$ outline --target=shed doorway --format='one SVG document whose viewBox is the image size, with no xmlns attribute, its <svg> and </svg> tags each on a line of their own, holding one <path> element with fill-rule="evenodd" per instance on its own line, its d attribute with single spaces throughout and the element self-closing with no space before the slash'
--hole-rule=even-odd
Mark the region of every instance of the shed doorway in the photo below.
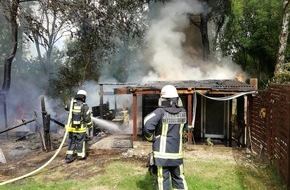
<svg viewBox="0 0 290 190">
<path fill-rule="evenodd" d="M 229 120 L 229 101 L 219 101 L 213 100 L 203 97 L 202 98 L 202 107 L 201 105 L 202 113 L 202 128 L 201 132 L 202 132 L 201 136 L 205 138 L 221 139 L 223 140 L 228 138 Z"/>
</svg>

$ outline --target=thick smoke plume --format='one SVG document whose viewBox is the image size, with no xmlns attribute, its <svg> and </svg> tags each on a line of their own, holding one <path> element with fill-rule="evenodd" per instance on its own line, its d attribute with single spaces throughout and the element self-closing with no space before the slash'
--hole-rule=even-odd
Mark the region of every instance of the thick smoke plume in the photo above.
<svg viewBox="0 0 290 190">
<path fill-rule="evenodd" d="M 196 39 L 198 38 L 201 42 L 200 32 L 196 31 L 189 34 L 185 33 L 186 29 L 190 28 L 189 23 L 188 14 L 198 15 L 203 11 L 201 5 L 198 1 L 186 0 L 184 1 L 174 0 L 161 7 L 158 17 L 151 21 L 149 29 L 146 36 L 147 50 L 146 56 L 148 59 L 148 63 L 153 69 L 144 77 L 143 81 L 154 80 L 191 80 L 214 79 L 233 79 L 238 76 L 238 73 L 241 73 L 241 69 L 229 60 L 224 58 L 220 61 L 204 62 L 201 58 L 200 52 L 203 47 L 188 45 L 187 38 Z"/>
</svg>

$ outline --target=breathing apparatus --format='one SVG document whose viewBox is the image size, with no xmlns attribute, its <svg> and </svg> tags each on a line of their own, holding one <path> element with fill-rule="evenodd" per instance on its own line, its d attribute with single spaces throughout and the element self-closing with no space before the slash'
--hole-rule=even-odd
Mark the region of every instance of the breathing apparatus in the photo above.
<svg viewBox="0 0 290 190">
<path fill-rule="evenodd" d="M 180 99 L 176 88 L 172 85 L 165 85 L 161 90 L 161 97 L 159 98 L 158 105 L 160 107 L 171 107 L 175 105 L 177 107 L 183 107 L 183 105 L 181 99 Z"/>
</svg>

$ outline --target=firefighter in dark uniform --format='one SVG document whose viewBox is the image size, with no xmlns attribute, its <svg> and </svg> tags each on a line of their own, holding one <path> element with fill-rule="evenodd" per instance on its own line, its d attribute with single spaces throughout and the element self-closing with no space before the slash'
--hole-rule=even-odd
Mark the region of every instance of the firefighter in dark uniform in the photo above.
<svg viewBox="0 0 290 190">
<path fill-rule="evenodd" d="M 156 189 L 161 190 L 170 190 L 172 182 L 172 188 L 182 190 L 187 190 L 188 188 L 185 180 L 183 166 L 182 138 L 183 130 L 185 124 L 187 120 L 186 110 L 183 108 L 182 103 L 178 95 L 177 90 L 173 85 L 167 85 L 162 88 L 161 92 L 161 96 L 158 103 L 158 108 L 144 118 L 144 131 L 145 137 L 149 142 L 153 142 L 153 152 L 155 164 L 157 166 L 156 185 Z"/>
<path fill-rule="evenodd" d="M 68 106 L 67 105 L 66 110 L 68 110 L 72 111 L 72 120 L 69 125 L 67 129 L 69 133 L 69 139 L 68 150 L 67 150 L 65 159 L 66 163 L 70 163 L 76 159 L 81 160 L 86 158 L 86 145 L 87 129 L 92 130 L 91 112 L 88 105 L 84 102 L 86 102 L 86 95 L 87 97 L 86 91 L 82 90 L 79 90 L 73 100 L 72 107 Z"/>
</svg>

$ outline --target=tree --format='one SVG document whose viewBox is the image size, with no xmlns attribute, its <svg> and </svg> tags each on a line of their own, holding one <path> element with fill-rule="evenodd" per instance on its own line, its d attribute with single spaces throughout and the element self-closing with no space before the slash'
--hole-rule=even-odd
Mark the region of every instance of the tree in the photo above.
<svg viewBox="0 0 290 190">
<path fill-rule="evenodd" d="M 6 55 L 4 67 L 4 77 L 3 84 L 1 90 L 1 94 L 5 95 L 4 96 L 8 94 L 10 86 L 11 80 L 11 65 L 14 58 L 17 50 L 18 40 L 18 26 L 17 19 L 19 3 L 19 0 L 12 0 L 11 2 L 9 1 L 1 1 L 4 13 L 7 20 L 9 20 L 10 25 L 11 29 L 11 43 L 10 54 Z"/>
<path fill-rule="evenodd" d="M 56 44 L 60 39 L 65 37 L 72 28 L 73 26 L 67 18 L 64 11 L 65 7 L 61 1 L 41 0 L 36 0 L 38 1 L 26 2 L 23 6 L 21 14 L 24 19 L 22 19 L 22 24 L 25 30 L 25 33 L 28 41 L 32 42 L 36 49 L 37 53 L 38 64 L 40 64 L 40 69 L 39 73 L 44 80 L 42 80 L 43 82 L 38 81 L 38 86 L 47 92 L 50 89 L 47 82 L 58 69 L 60 65 L 54 64 L 56 62 L 52 58 L 52 52 L 57 48 Z"/>
<path fill-rule="evenodd" d="M 207 0 L 203 0 L 202 3 L 203 11 L 198 15 L 195 15 L 189 14 L 189 19 L 190 23 L 198 28 L 201 34 L 201 39 L 203 47 L 203 60 L 205 61 L 209 60 L 210 54 L 210 47 L 208 35 L 208 22 L 210 17 L 209 4 L 208 6 L 209 1 Z M 196 19 L 197 16 L 200 18 Z"/>
<path fill-rule="evenodd" d="M 55 86 L 55 91 L 61 91 L 65 88 L 80 86 L 86 81 L 91 80 L 98 81 L 101 68 L 108 66 L 112 63 L 109 59 L 118 51 L 120 40 L 127 41 L 126 48 L 129 48 L 129 41 L 133 39 L 142 37 L 144 25 L 140 20 L 142 20 L 141 15 L 146 11 L 143 6 L 147 4 L 146 0 L 133 1 L 120 0 L 116 1 L 100 1 L 96 3 L 93 1 L 68 1 L 64 2 L 66 9 L 63 9 L 64 13 L 63 15 L 69 15 L 66 17 L 74 26 L 74 30 L 71 34 L 71 41 L 67 47 L 67 58 L 65 63 L 61 67 L 58 74 L 58 77 L 50 81 L 54 84 L 58 84 Z M 125 60 L 129 60 L 128 57 L 122 61 L 122 64 L 114 65 L 114 67 L 120 69 L 119 72 L 120 76 L 116 76 L 121 81 L 125 81 L 128 76 L 126 69 L 126 64 L 130 64 Z"/>
<path fill-rule="evenodd" d="M 0 50 L 1 54 L 0 59 L 0 63 L 1 63 L 5 63 L 5 59 L 6 55 L 10 52 L 6 50 L 10 50 L 10 32 L 9 28 L 10 26 L 6 19 L 4 15 L 3 9 L 4 8 L 0 6 L 0 35 Z M 0 73 L 4 73 L 4 64 L 3 65 L 1 64 L 0 69 Z M 2 77 L 0 80 L 2 85 L 3 80 Z"/>
<path fill-rule="evenodd" d="M 19 5 L 22 3 L 30 1 L 31 0 L 8 0 L 6 1 L 2 1 L 0 2 L 1 8 L 3 14 L 6 19 L 9 26 L 10 32 L 11 39 L 9 43 L 9 47 L 10 51 L 3 53 L 5 55 L 4 66 L 4 75 L 2 87 L 0 92 L 0 96 L 1 94 L 3 98 L 3 103 L 5 122 L 5 126 L 8 127 L 7 118 L 6 100 L 6 96 L 8 95 L 10 89 L 11 79 L 11 71 L 12 63 L 16 55 L 17 50 L 19 41 L 18 40 L 19 25 L 18 20 L 22 19 L 20 14 L 19 13 L 22 7 Z"/>
<path fill-rule="evenodd" d="M 283 16 L 282 23 L 281 31 L 279 37 L 279 49 L 278 51 L 276 63 L 274 75 L 274 79 L 275 81 L 280 83 L 283 82 L 290 82 L 290 66 L 289 62 L 287 65 L 285 62 L 285 58 L 287 43 L 289 31 L 289 19 L 290 11 L 289 7 L 290 5 L 290 1 L 288 0 L 284 0 L 283 3 L 283 7 L 282 12 Z"/>
<path fill-rule="evenodd" d="M 51 64 L 51 54 L 53 50 L 55 44 L 60 37 L 62 37 L 62 28 L 65 22 L 62 22 L 61 17 L 61 11 L 58 11 L 56 1 L 27 0 L 11 0 L 7 1 L 1 1 L 2 9 L 6 19 L 8 24 L 10 24 L 12 40 L 11 41 L 11 51 L 9 55 L 8 53 L 5 61 L 5 65 L 4 78 L 1 93 L 7 94 L 9 90 L 11 78 L 11 66 L 12 62 L 15 57 L 17 50 L 18 45 L 26 42 L 24 41 L 18 42 L 18 34 L 22 34 L 22 32 L 27 35 L 23 37 L 35 43 L 40 63 L 42 63 L 45 75 L 41 75 L 44 77 L 48 75 L 47 68 L 46 64 Z M 32 6 L 36 7 L 36 2 L 39 3 L 37 15 L 33 14 L 31 7 Z M 46 49 L 45 60 L 41 53 L 40 46 L 44 47 Z M 20 22 L 22 31 L 20 33 L 17 20 Z"/>
<path fill-rule="evenodd" d="M 6 101 L 6 97 L 9 92 L 11 80 L 11 65 L 16 53 L 18 41 L 18 28 L 17 17 L 19 4 L 19 0 L 12 0 L 11 2 L 9 1 L 1 1 L 1 4 L 3 8 L 3 11 L 7 20 L 9 20 L 9 22 L 11 29 L 11 41 L 10 52 L 6 55 L 5 59 L 4 68 L 4 77 L 2 87 L 0 93 L 1 94 L 3 98 L 3 102 L 5 125 L 6 129 L 8 127 L 7 118 Z"/>
<path fill-rule="evenodd" d="M 224 55 L 232 57 L 233 61 L 237 63 L 252 77 L 257 77 L 261 83 L 259 85 L 267 84 L 269 79 L 273 77 L 274 73 L 276 54 L 278 45 L 279 27 L 281 19 L 281 8 L 280 10 L 281 2 L 278 0 L 263 1 L 253 0 L 246 1 L 238 0 L 231 2 L 231 13 L 230 13 L 220 39 L 220 44 L 223 51 Z"/>
</svg>

